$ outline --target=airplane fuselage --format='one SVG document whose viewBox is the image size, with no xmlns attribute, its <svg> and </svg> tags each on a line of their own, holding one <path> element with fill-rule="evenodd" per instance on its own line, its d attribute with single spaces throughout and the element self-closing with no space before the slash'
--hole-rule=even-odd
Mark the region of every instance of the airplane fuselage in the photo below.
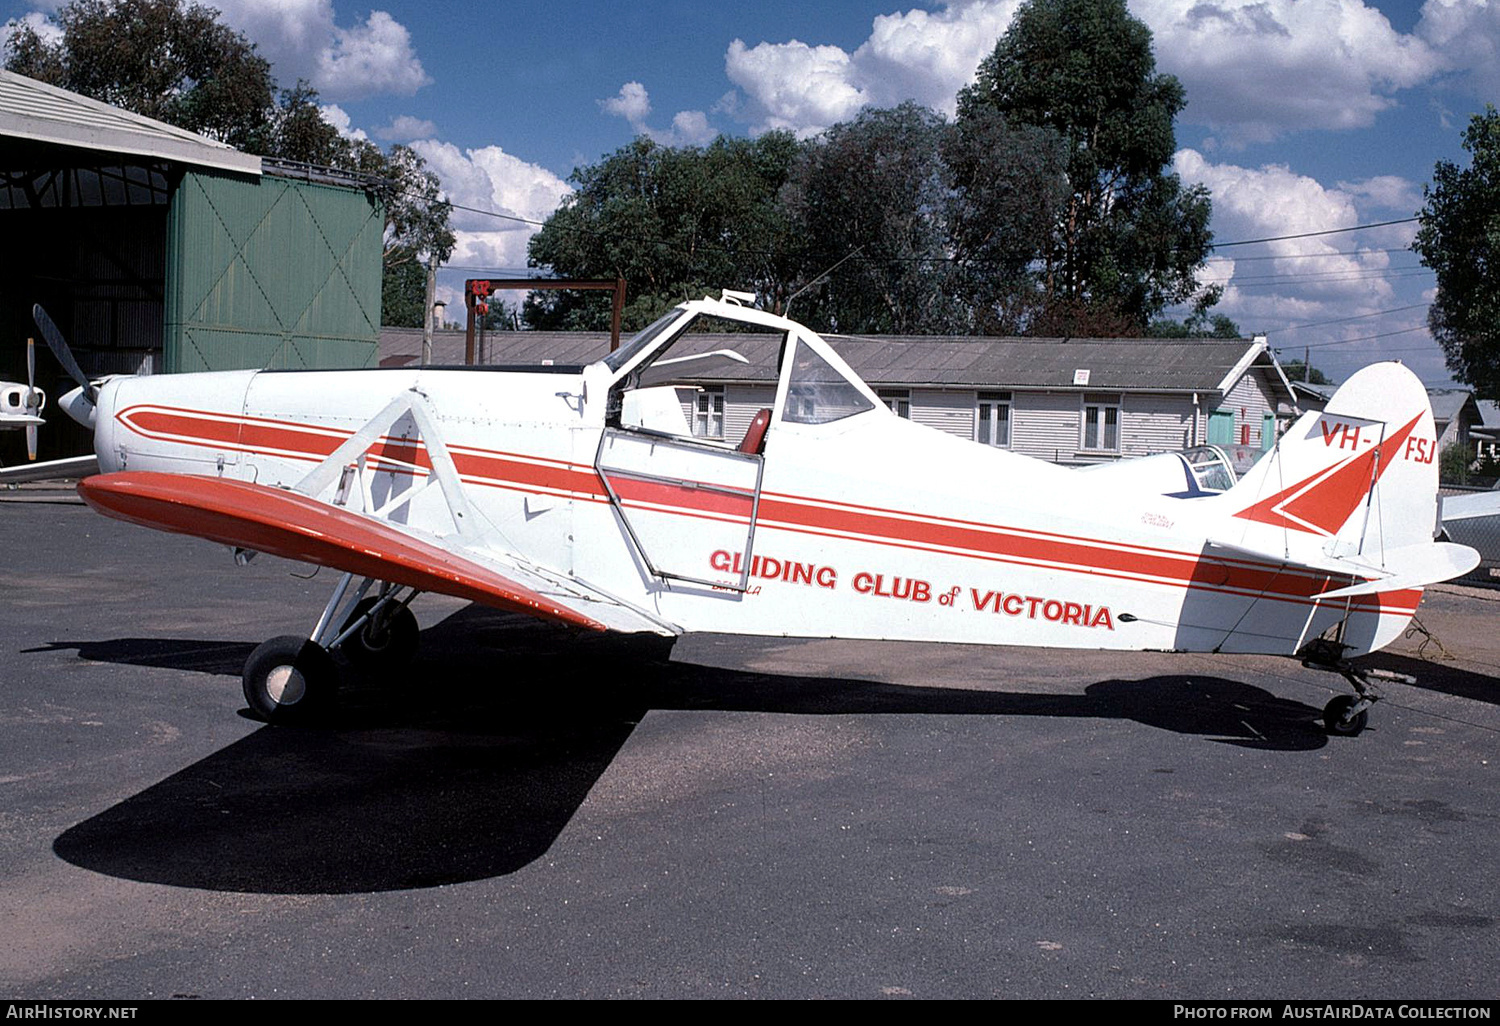
<svg viewBox="0 0 1500 1026">
<path fill-rule="evenodd" d="M 744 634 L 913 640 L 1084 648 L 1293 653 L 1343 620 L 1342 641 L 1352 653 L 1379 648 L 1401 633 L 1421 598 L 1415 588 L 1328 602 L 1317 595 L 1346 582 L 1298 566 L 1223 553 L 1212 545 L 1227 514 L 1220 495 L 1186 500 L 1118 487 L 1104 494 L 1087 474 L 942 434 L 874 407 L 826 424 L 773 420 L 760 454 L 739 452 L 732 445 L 609 423 L 610 371 L 598 363 L 574 372 L 419 369 L 323 372 L 233 372 L 114 380 L 101 392 L 95 444 L 102 470 L 160 470 L 292 487 L 397 395 L 415 389 L 431 407 L 486 536 L 495 547 L 614 596 L 674 629 Z M 419 483 L 428 456 L 415 427 L 397 424 L 371 453 L 370 501 L 378 505 Z M 391 518 L 436 536 L 452 528 L 436 492 L 420 495 Z"/>
</svg>

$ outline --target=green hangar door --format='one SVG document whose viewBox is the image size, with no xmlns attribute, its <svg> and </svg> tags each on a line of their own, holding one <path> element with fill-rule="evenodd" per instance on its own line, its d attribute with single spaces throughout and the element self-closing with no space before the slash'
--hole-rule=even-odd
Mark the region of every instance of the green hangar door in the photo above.
<svg viewBox="0 0 1500 1026">
<path fill-rule="evenodd" d="M 163 369 L 168 372 L 254 368 L 301 369 L 374 367 L 379 337 L 383 207 L 365 191 L 328 181 L 283 176 L 269 169 L 258 179 L 203 170 L 185 173 L 173 194 L 168 220 Z"/>
</svg>

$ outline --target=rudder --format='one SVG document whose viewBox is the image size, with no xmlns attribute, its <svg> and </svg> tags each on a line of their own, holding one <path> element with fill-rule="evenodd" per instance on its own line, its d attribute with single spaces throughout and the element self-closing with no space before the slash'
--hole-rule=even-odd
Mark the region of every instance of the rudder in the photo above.
<svg viewBox="0 0 1500 1026">
<path fill-rule="evenodd" d="M 1259 548 L 1275 543 L 1290 555 L 1314 545 L 1324 556 L 1359 557 L 1378 564 L 1384 551 L 1433 541 L 1437 515 L 1438 461 L 1434 422 L 1426 391 L 1412 372 L 1398 363 L 1379 363 L 1360 370 L 1338 389 L 1323 411 L 1304 414 L 1225 497 L 1235 523 L 1243 527 L 1242 541 Z"/>
</svg>

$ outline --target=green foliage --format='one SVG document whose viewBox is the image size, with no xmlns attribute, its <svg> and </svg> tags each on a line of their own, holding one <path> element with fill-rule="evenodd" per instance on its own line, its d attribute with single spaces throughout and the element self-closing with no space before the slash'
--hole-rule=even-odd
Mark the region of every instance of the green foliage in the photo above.
<svg viewBox="0 0 1500 1026">
<path fill-rule="evenodd" d="M 1008 329 L 1022 321 L 1015 295 L 1033 292 L 1027 270 L 1063 197 L 1061 139 L 1050 129 L 1012 128 L 997 114 L 973 119 L 961 128 L 910 102 L 894 109 L 872 109 L 806 143 L 786 133 L 770 133 L 755 140 L 719 139 L 706 148 L 668 148 L 643 138 L 572 175 L 577 190 L 531 241 L 530 262 L 567 277 L 627 279 L 626 330 L 644 325 L 676 301 L 730 287 L 754 290 L 768 309 L 791 312 L 814 327 L 841 331 L 923 333 Z M 524 315 L 531 327 L 602 329 L 607 323 L 608 303 L 584 293 L 550 292 L 529 298 Z"/>
<path fill-rule="evenodd" d="M 388 263 L 416 259 L 436 265 L 444 262 L 450 257 L 457 240 L 451 226 L 452 203 L 442 198 L 439 179 L 426 165 L 425 160 L 408 146 L 394 144 L 376 172 L 382 176 L 374 189 L 386 208 L 385 255 Z M 373 163 L 374 155 L 365 154 Z"/>
<path fill-rule="evenodd" d="M 1469 482 L 1471 470 L 1471 457 L 1464 447 L 1454 443 L 1444 447 L 1439 454 L 1439 474 L 1441 483 L 1463 485 Z"/>
<path fill-rule="evenodd" d="M 55 44 L 46 41 L 28 25 L 20 25 L 7 44 L 6 69 L 220 140 L 241 149 L 259 153 L 264 144 L 268 111 L 272 106 L 273 83 L 269 63 L 255 52 L 255 44 L 217 21 L 217 10 L 181 0 L 74 0 L 58 9 L 56 19 L 64 34 Z"/>
<path fill-rule="evenodd" d="M 1066 148 L 1062 136 L 1050 127 L 1011 124 L 998 110 L 981 106 L 949 128 L 940 144 L 949 190 L 946 211 L 947 244 L 953 254 L 953 290 L 968 307 L 972 330 L 982 334 L 1022 334 L 1034 319 L 1042 298 L 1029 271 L 1040 253 L 1045 251 L 1053 223 L 1067 203 Z"/>
<path fill-rule="evenodd" d="M 1309 368 L 1300 360 L 1281 361 L 1282 369 L 1289 381 L 1304 382 L 1315 385 L 1331 385 L 1336 383 L 1315 367 Z"/>
<path fill-rule="evenodd" d="M 533 266 L 549 266 L 557 276 L 602 279 L 624 278 L 627 283 L 626 331 L 642 327 L 676 302 L 729 287 L 756 291 L 775 306 L 789 296 L 796 241 L 776 200 L 800 147 L 789 133 L 772 132 L 753 140 L 720 137 L 707 147 L 663 147 L 642 136 L 594 165 L 577 168 L 570 178 L 576 190 L 530 241 L 529 260 Z M 609 304 L 586 293 L 547 292 L 528 300 L 524 313 L 527 324 L 537 328 L 601 330 L 608 327 Z"/>
<path fill-rule="evenodd" d="M 1174 77 L 1156 74 L 1149 30 L 1118 0 L 1028 0 L 961 100 L 956 124 L 911 102 L 891 109 L 869 109 L 804 144 L 781 132 L 752 141 L 719 139 L 707 148 L 668 148 L 643 138 L 571 176 L 577 190 L 532 240 L 529 261 L 565 276 L 627 280 L 626 329 L 644 325 L 671 303 L 724 286 L 755 290 L 763 307 L 792 313 L 816 328 L 853 332 L 1137 335 L 1167 307 L 1195 300 L 1194 314 L 1176 327 L 1162 321 L 1161 331 L 1222 337 L 1239 333 L 1232 321 L 1207 314 L 1221 293 L 1195 283 L 1210 247 L 1208 192 L 1200 186 L 1186 187 L 1169 170 L 1184 91 Z M 606 324 L 608 305 L 582 294 L 549 293 L 528 301 L 525 319 L 534 327 L 600 329 Z"/>
<path fill-rule="evenodd" d="M 960 124 L 996 110 L 1012 124 L 1051 128 L 1065 140 L 1067 200 L 1057 209 L 1036 277 L 1044 302 L 1033 326 L 1037 333 L 1075 335 L 1124 324 L 1139 333 L 1164 307 L 1189 300 L 1199 290 L 1194 275 L 1209 254 L 1211 201 L 1203 186 L 1186 187 L 1168 169 L 1175 147 L 1174 122 L 1186 99 L 1176 77 L 1156 73 L 1149 28 L 1130 15 L 1123 0 L 1027 0 L 994 51 L 981 65 L 976 83 L 959 94 Z"/>
<path fill-rule="evenodd" d="M 294 88 L 281 91 L 279 104 L 269 113 L 263 155 L 310 164 L 348 169 L 358 161 L 355 155 L 356 143 L 339 135 L 338 131 L 323 118 L 317 103 L 318 93 L 306 82 L 300 79 Z"/>
<path fill-rule="evenodd" d="M 1437 295 L 1428 312 L 1429 330 L 1445 352 L 1447 365 L 1459 381 L 1473 385 L 1479 397 L 1500 397 L 1500 114 L 1491 105 L 1481 114 L 1473 115 L 1462 143 L 1472 158 L 1468 169 L 1440 160 L 1434 168 L 1432 184 L 1425 189 L 1425 205 L 1419 213 L 1420 226 L 1412 247 L 1436 274 Z"/>
<path fill-rule="evenodd" d="M 381 302 L 381 323 L 385 326 L 415 328 L 423 328 L 426 304 L 426 269 L 413 255 L 403 253 L 400 259 L 386 261 L 383 270 Z"/>
<path fill-rule="evenodd" d="M 1209 314 L 1203 310 L 1198 310 L 1181 321 L 1163 318 L 1151 321 L 1145 333 L 1147 337 L 1172 339 L 1195 338 L 1224 339 L 1239 339 L 1244 337 L 1235 321 L 1222 314 Z M 1284 368 L 1290 365 L 1283 364 Z"/>
<path fill-rule="evenodd" d="M 796 302 L 797 318 L 827 330 L 899 333 L 958 330 L 964 321 L 961 307 L 952 299 L 942 212 L 948 199 L 941 148 L 948 127 L 939 114 L 908 102 L 894 109 L 865 109 L 852 121 L 835 126 L 804 150 L 792 171 L 783 198 L 788 218 L 795 224 L 803 245 L 800 279 L 810 283 L 824 270 L 856 254 L 823 282 L 807 290 Z"/>
</svg>

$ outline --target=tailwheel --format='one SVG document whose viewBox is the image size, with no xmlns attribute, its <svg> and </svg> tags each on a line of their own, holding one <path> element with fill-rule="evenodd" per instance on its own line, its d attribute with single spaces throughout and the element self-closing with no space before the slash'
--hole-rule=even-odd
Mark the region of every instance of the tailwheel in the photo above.
<svg viewBox="0 0 1500 1026">
<path fill-rule="evenodd" d="M 1323 714 L 1323 722 L 1329 734 L 1337 736 L 1358 736 L 1368 724 L 1368 714 L 1369 701 L 1352 695 L 1340 695 L 1332 699 L 1325 707 Z"/>
<path fill-rule="evenodd" d="M 1300 653 L 1305 667 L 1339 673 L 1355 689 L 1356 695 L 1341 695 L 1331 700 L 1323 709 L 1323 723 L 1329 735 L 1357 737 L 1368 726 L 1370 708 L 1383 697 L 1373 682 L 1377 680 L 1406 684 L 1416 684 L 1416 677 L 1378 668 L 1357 666 L 1343 656 L 1344 646 L 1324 639 L 1318 639 Z"/>
<path fill-rule="evenodd" d="M 420 628 L 414 615 L 404 603 L 370 597 L 359 602 L 344 623 L 341 635 L 347 634 L 340 643 L 341 650 L 357 668 L 367 671 L 401 667 L 414 657 L 420 641 Z"/>
<path fill-rule="evenodd" d="M 337 696 L 337 670 L 327 650 L 305 637 L 288 635 L 270 639 L 256 648 L 248 659 L 243 672 L 243 690 L 245 698 L 253 712 L 271 724 L 305 723 L 332 708 Z"/>
</svg>

